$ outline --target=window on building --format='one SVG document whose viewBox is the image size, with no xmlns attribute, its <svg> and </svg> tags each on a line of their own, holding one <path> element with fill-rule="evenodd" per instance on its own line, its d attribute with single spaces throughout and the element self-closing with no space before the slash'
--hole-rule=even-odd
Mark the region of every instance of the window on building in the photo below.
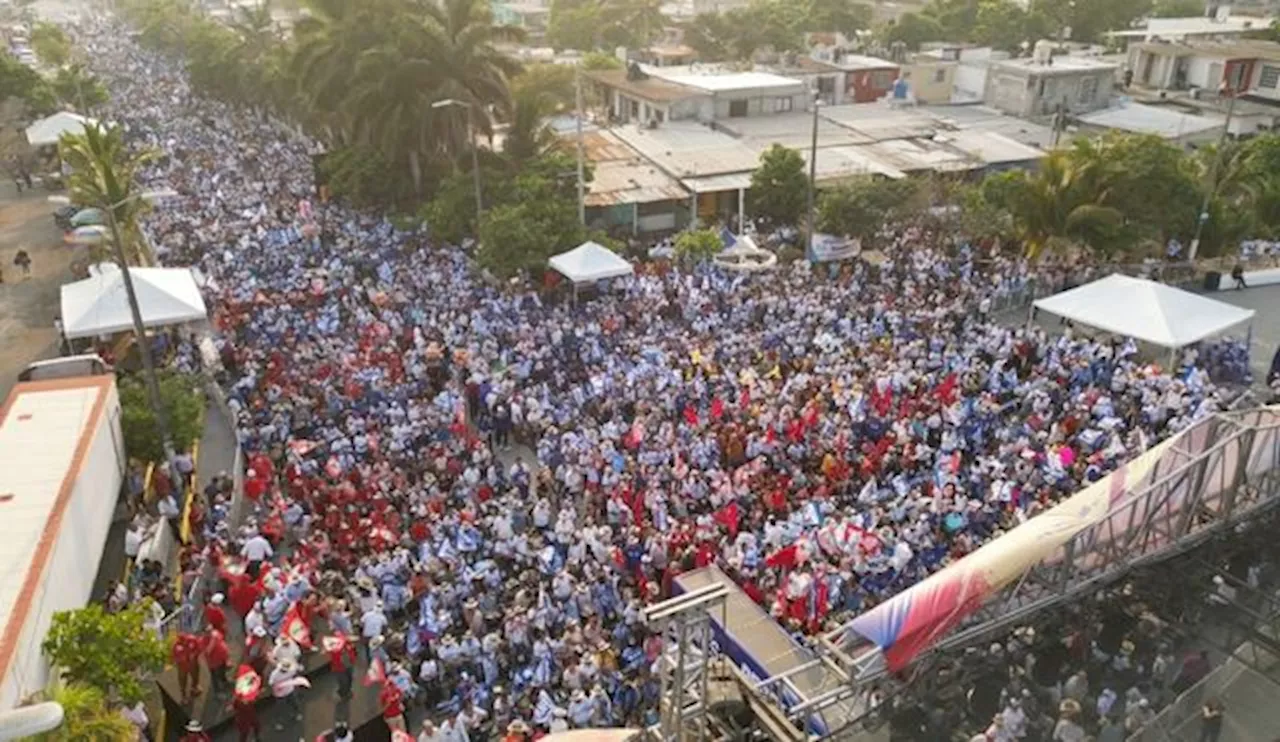
<svg viewBox="0 0 1280 742">
<path fill-rule="evenodd" d="M 1268 65 L 1263 65 L 1260 72 L 1258 87 L 1263 88 L 1274 89 L 1280 86 L 1280 67 Z"/>
<path fill-rule="evenodd" d="M 778 113 L 786 112 L 790 112 L 793 110 L 794 102 L 793 98 L 784 96 L 775 99 L 774 107 L 774 111 Z"/>
<path fill-rule="evenodd" d="M 896 78 L 896 71 L 890 70 L 876 70 L 870 76 L 870 83 L 873 89 L 888 89 L 893 83 Z"/>
<path fill-rule="evenodd" d="M 1086 77 L 1081 80 L 1078 91 L 1078 101 L 1086 105 L 1095 101 L 1098 91 L 1098 78 L 1094 77 Z"/>
<path fill-rule="evenodd" d="M 729 117 L 746 117 L 748 113 L 748 102 L 745 98 L 738 100 L 731 100 L 729 106 Z"/>
<path fill-rule="evenodd" d="M 946 81 L 946 68 L 939 68 L 934 71 L 934 83 L 942 83 Z"/>
</svg>

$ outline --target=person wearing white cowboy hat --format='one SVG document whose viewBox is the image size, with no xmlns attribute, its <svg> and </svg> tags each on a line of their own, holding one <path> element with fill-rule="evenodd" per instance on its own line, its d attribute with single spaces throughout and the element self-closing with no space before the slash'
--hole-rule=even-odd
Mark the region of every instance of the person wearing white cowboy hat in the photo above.
<svg viewBox="0 0 1280 742">
<path fill-rule="evenodd" d="M 192 719 L 188 722 L 185 728 L 185 733 L 181 738 L 180 742 L 211 742 L 211 737 L 205 732 L 201 723 L 197 720 Z"/>
</svg>

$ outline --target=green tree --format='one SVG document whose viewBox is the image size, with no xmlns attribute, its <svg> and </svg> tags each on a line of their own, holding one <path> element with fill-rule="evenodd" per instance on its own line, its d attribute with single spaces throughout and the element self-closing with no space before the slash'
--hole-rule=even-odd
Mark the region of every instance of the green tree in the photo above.
<svg viewBox="0 0 1280 742">
<path fill-rule="evenodd" d="M 797 151 L 775 143 L 761 155 L 759 165 L 752 175 L 749 194 L 752 216 L 760 217 L 777 226 L 793 226 L 799 222 L 806 204 L 808 180 L 805 160 Z"/>
<path fill-rule="evenodd" d="M 555 133 L 547 126 L 545 118 L 554 110 L 555 101 L 548 96 L 525 91 L 515 101 L 512 118 L 503 146 L 503 152 L 516 167 L 525 162 L 541 155 L 556 147 L 559 141 Z"/>
<path fill-rule="evenodd" d="M 45 694 L 48 701 L 58 703 L 63 709 L 63 723 L 55 730 L 42 733 L 30 738 L 31 742 L 81 742 L 85 740 L 101 740 L 105 741 L 132 740 L 137 731 L 130 721 L 108 703 L 106 694 L 96 687 L 82 683 L 58 683 Z"/>
<path fill-rule="evenodd" d="M 922 201 L 922 189 L 920 183 L 911 179 L 893 180 L 863 175 L 822 193 L 818 203 L 817 223 L 819 231 L 858 238 L 866 244 L 878 233 L 883 225 L 912 217 L 920 213 L 925 205 Z"/>
<path fill-rule="evenodd" d="M 523 96 L 530 96 L 541 101 L 549 114 L 571 109 L 575 106 L 575 69 L 568 65 L 548 63 L 539 63 L 525 66 L 510 82 L 510 92 L 513 102 L 518 102 Z"/>
<path fill-rule="evenodd" d="M 584 71 L 609 70 L 622 69 L 624 65 L 622 61 L 616 56 L 612 54 L 601 52 L 589 52 L 584 54 L 579 64 L 580 68 Z"/>
<path fill-rule="evenodd" d="M 40 116 L 49 114 L 57 109 L 57 98 L 52 89 L 40 75 L 9 55 L 0 54 L 0 101 L 19 101 L 30 115 Z"/>
<path fill-rule="evenodd" d="M 851 38 L 859 32 L 869 28 L 872 18 L 872 11 L 868 5 L 852 0 L 810 0 L 803 4 L 800 16 L 803 31 L 832 32 L 839 32 Z"/>
<path fill-rule="evenodd" d="M 1200 0 L 1157 0 L 1151 10 L 1151 16 L 1159 18 L 1177 18 L 1202 16 L 1205 11 L 1205 3 Z"/>
<path fill-rule="evenodd" d="M 516 175 L 495 205 L 488 205 L 479 225 L 480 247 L 477 254 L 478 263 L 498 277 L 509 277 L 521 271 L 541 268 L 552 255 L 578 245 L 585 239 L 585 232 L 578 219 L 574 158 L 562 153 L 551 153 L 531 162 Z"/>
<path fill-rule="evenodd" d="M 334 149 L 325 156 L 321 164 L 321 172 L 326 179 L 332 196 L 357 208 L 383 210 L 400 206 L 408 206 L 413 203 L 414 193 L 413 185 L 406 170 L 393 167 L 379 150 L 371 147 L 354 145 Z"/>
<path fill-rule="evenodd" d="M 944 38 L 944 30 L 938 20 L 930 15 L 908 12 L 898 18 L 896 22 L 889 24 L 883 33 L 885 41 L 889 43 L 900 42 L 906 45 L 908 49 L 918 50 L 923 43 Z"/>
<path fill-rule="evenodd" d="M 701 60 L 711 62 L 725 60 L 729 55 L 735 29 L 731 27 L 725 16 L 719 13 L 704 13 L 696 16 L 684 26 L 684 42 L 696 52 Z"/>
<path fill-rule="evenodd" d="M 132 262 L 141 262 L 138 216 L 148 207 L 141 195 L 137 174 L 157 156 L 153 150 L 133 150 L 125 144 L 121 127 L 94 125 L 86 127 L 81 134 L 64 134 L 59 143 L 59 154 L 69 170 L 68 187 L 73 202 L 112 212 L 123 239 L 125 256 Z"/>
<path fill-rule="evenodd" d="M 30 44 L 39 61 L 53 67 L 61 67 L 69 61 L 71 50 L 71 43 L 65 32 L 55 24 L 44 22 L 40 22 L 35 25 L 30 34 Z"/>
<path fill-rule="evenodd" d="M 693 264 L 704 262 L 711 259 L 724 249 L 724 244 L 717 232 L 710 229 L 700 229 L 681 232 L 676 239 L 674 247 L 676 258 L 684 263 Z"/>
<path fill-rule="evenodd" d="M 202 431 L 205 402 L 201 384 L 198 378 L 173 372 L 158 371 L 160 394 L 175 448 L 179 451 L 189 450 Z M 142 378 L 135 376 L 125 376 L 120 379 L 121 421 L 126 450 L 131 457 L 150 462 L 160 462 L 165 460 L 163 444 Z"/>
<path fill-rule="evenodd" d="M 108 101 L 108 94 L 105 86 L 81 65 L 72 64 L 57 70 L 51 84 L 55 95 L 65 105 L 71 106 L 84 113 L 88 113 Z"/>
<path fill-rule="evenodd" d="M 148 604 L 139 603 L 116 613 L 108 613 L 100 604 L 92 604 L 80 609 L 56 612 L 41 647 L 53 666 L 61 669 L 64 679 L 73 684 L 83 684 L 126 704 L 136 703 L 147 694 L 146 681 L 153 675 L 162 670 L 168 654 L 166 646 L 152 629 L 146 627 L 145 622 L 150 609 Z M 89 736 L 72 739 L 94 739 Z"/>
</svg>

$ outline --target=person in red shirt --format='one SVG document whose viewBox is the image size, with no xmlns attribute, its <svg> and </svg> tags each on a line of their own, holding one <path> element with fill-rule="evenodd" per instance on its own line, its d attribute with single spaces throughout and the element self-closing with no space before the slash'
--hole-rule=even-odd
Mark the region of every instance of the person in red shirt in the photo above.
<svg viewBox="0 0 1280 742">
<path fill-rule="evenodd" d="M 354 669 L 356 662 L 356 654 L 354 646 L 342 632 L 338 632 L 332 636 L 327 636 L 322 639 L 322 647 L 328 656 L 331 672 L 337 677 L 339 698 L 348 702 L 352 697 L 352 692 Z"/>
<path fill-rule="evenodd" d="M 200 721 L 193 720 L 188 722 L 184 735 L 181 737 L 180 742 L 212 742 L 210 736 L 204 731 Z"/>
<path fill-rule="evenodd" d="M 384 720 L 390 729 L 404 731 L 406 727 L 402 694 L 398 687 L 392 682 L 384 682 L 379 695 L 379 702 L 381 706 Z"/>
<path fill-rule="evenodd" d="M 201 640 L 192 634 L 180 633 L 175 640 L 171 652 L 171 658 L 178 671 L 179 686 L 182 703 L 185 705 L 202 692 L 199 683 L 199 659 L 201 651 Z"/>
<path fill-rule="evenodd" d="M 257 714 L 255 701 L 236 697 L 232 703 L 232 708 L 234 723 L 239 736 L 239 742 L 247 742 L 251 739 L 257 742 L 261 742 L 262 738 L 260 723 Z"/>
<path fill-rule="evenodd" d="M 222 632 L 212 628 L 205 640 L 203 651 L 203 655 L 210 674 L 214 694 L 220 696 L 228 692 L 230 687 L 227 675 L 230 653 Z"/>
<path fill-rule="evenodd" d="M 212 596 L 208 605 L 206 605 L 204 612 L 204 618 L 206 625 L 210 628 L 219 632 L 225 636 L 227 621 L 225 611 L 222 607 L 225 598 L 223 594 L 219 593 Z"/>
</svg>

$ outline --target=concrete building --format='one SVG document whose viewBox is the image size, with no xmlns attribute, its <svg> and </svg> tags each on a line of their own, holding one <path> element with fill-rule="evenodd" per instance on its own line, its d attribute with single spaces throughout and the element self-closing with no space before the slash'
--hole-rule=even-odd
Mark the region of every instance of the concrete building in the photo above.
<svg viewBox="0 0 1280 742">
<path fill-rule="evenodd" d="M 824 105 L 841 105 L 847 102 L 845 83 L 846 75 L 845 71 L 820 60 L 798 55 L 787 55 L 773 65 L 762 66 L 757 69 L 800 80 L 804 83 L 807 90 L 814 92 Z"/>
<path fill-rule="evenodd" d="M 1128 53 L 1128 67 L 1132 74 L 1132 85 L 1166 91 L 1201 90 L 1213 96 L 1226 84 L 1244 95 L 1280 101 L 1280 43 L 1259 41 L 1209 42 L 1186 42 L 1180 43 L 1157 41 L 1131 44 Z"/>
<path fill-rule="evenodd" d="M 1218 9 L 1213 16 L 1201 16 L 1181 18 L 1149 18 L 1141 28 L 1109 32 L 1108 36 L 1131 43 L 1157 40 L 1174 41 L 1240 41 L 1246 33 L 1269 28 L 1272 19 L 1263 17 L 1231 15 L 1229 6 Z"/>
<path fill-rule="evenodd" d="M 843 53 L 837 49 L 830 60 L 819 60 L 830 64 L 845 73 L 845 100 L 850 103 L 868 103 L 878 101 L 891 93 L 895 83 L 901 75 L 901 65 L 876 57 Z"/>
<path fill-rule="evenodd" d="M 958 71 L 960 67 L 960 49 L 941 49 L 934 51 L 925 51 L 911 56 L 902 64 L 901 77 L 908 85 L 911 97 L 919 104 L 949 104 L 953 99 Z"/>
<path fill-rule="evenodd" d="M 633 64 L 626 70 L 593 71 L 586 74 L 602 92 L 612 119 L 618 122 L 657 125 L 670 121 L 694 120 L 705 123 L 726 119 L 778 114 L 807 110 L 809 103 L 808 89 L 802 80 L 765 72 L 721 72 L 711 69 L 704 71 L 694 67 L 657 67 Z"/>
<path fill-rule="evenodd" d="M 1034 57 L 993 62 L 988 69 L 984 92 L 985 104 L 1012 115 L 1022 117 L 1048 116 L 1061 108 L 1070 113 L 1078 114 L 1105 108 L 1109 103 L 1116 78 L 1117 65 L 1089 57 L 1053 56 L 1046 50 L 1038 49 Z"/>
</svg>

